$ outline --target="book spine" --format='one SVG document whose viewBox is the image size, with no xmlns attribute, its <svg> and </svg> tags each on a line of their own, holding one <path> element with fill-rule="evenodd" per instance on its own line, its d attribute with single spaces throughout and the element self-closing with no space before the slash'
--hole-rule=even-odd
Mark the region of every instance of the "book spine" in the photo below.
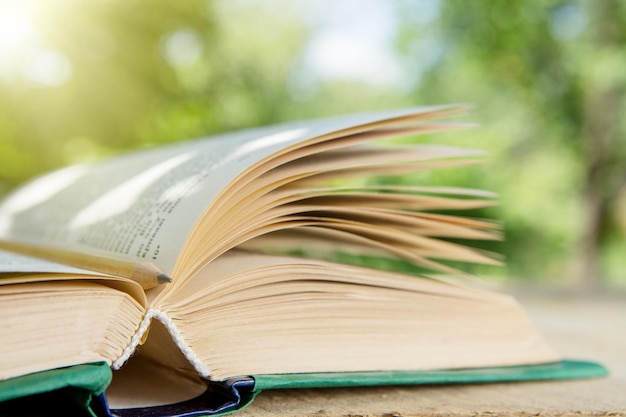
<svg viewBox="0 0 626 417">
<path fill-rule="evenodd" d="M 164 326 L 180 351 L 193 367 L 198 374 L 205 379 L 209 379 L 211 372 L 210 368 L 207 366 L 198 358 L 184 339 L 171 318 L 161 311 L 156 309 L 149 309 L 145 315 L 137 330 L 126 347 L 121 354 L 112 364 L 112 368 L 116 370 L 120 369 L 130 358 L 147 335 L 147 332 L 153 319 L 159 320 Z"/>
</svg>

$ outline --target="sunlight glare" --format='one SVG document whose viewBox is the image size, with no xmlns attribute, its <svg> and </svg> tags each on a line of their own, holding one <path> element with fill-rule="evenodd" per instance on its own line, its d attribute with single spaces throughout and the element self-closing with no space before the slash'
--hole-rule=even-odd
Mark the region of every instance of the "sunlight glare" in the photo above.
<svg viewBox="0 0 626 417">
<path fill-rule="evenodd" d="M 17 76 L 36 86 L 43 87 L 56 87 L 64 84 L 72 78 L 72 64 L 65 55 L 48 44 L 48 40 L 42 38 L 37 27 L 34 15 L 37 11 L 33 2 L 10 0 L 0 0 L 0 80 L 13 80 Z"/>
<path fill-rule="evenodd" d="M 11 49 L 16 49 L 25 44 L 33 33 L 34 29 L 30 18 L 27 12 L 20 3 L 5 0 L 0 2 L 0 50 Z"/>
<path fill-rule="evenodd" d="M 26 59 L 22 68 L 22 73 L 27 80 L 36 85 L 52 87 L 62 85 L 68 81 L 72 76 L 72 66 L 68 59 L 62 54 L 53 50 L 39 48 L 34 50 Z"/>
<path fill-rule="evenodd" d="M 32 181 L 30 186 L 19 190 L 6 199 L 0 208 L 0 218 L 4 219 L 0 224 L 0 233 L 7 235 L 11 228 L 14 217 L 21 213 L 39 205 L 55 197 L 55 195 L 68 187 L 84 174 L 87 165 L 77 165 L 60 170 L 54 173 Z"/>
<path fill-rule="evenodd" d="M 4 61 L 11 61 L 14 55 L 29 43 L 35 33 L 35 30 L 31 19 L 23 4 L 16 1 L 6 0 L 0 0 L 0 65 Z"/>
<path fill-rule="evenodd" d="M 197 151 L 190 151 L 183 154 L 172 157 L 133 177 L 109 191 L 105 193 L 82 210 L 75 216 L 70 225 L 70 229 L 75 229 L 91 225 L 128 211 L 132 205 L 136 203 L 143 193 L 151 186 L 172 170 L 188 161 L 196 156 Z"/>
</svg>

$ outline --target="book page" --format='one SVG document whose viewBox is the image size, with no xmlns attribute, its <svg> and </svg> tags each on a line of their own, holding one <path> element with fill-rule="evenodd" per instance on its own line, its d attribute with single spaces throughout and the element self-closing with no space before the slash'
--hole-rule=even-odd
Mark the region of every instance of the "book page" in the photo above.
<svg viewBox="0 0 626 417">
<path fill-rule="evenodd" d="M 121 259 L 151 262 L 167 274 L 171 274 L 187 237 L 202 213 L 228 184 L 247 169 L 275 153 L 308 140 L 342 130 L 391 118 L 399 118 L 397 122 L 405 122 L 425 114 L 441 115 L 456 108 L 443 108 L 415 109 L 353 115 L 311 122 L 301 122 L 239 132 L 135 152 L 94 164 L 69 167 L 36 180 L 18 190 L 0 205 L 0 240 L 20 242 L 33 245 L 56 247 L 74 251 Z"/>
</svg>

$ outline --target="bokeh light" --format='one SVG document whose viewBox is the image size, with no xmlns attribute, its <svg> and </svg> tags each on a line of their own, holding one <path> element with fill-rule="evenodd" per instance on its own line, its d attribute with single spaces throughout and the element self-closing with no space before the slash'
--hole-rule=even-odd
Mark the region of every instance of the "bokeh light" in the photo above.
<svg viewBox="0 0 626 417">
<path fill-rule="evenodd" d="M 488 150 L 492 161 L 487 168 L 466 173 L 442 173 L 422 179 L 499 191 L 503 201 L 498 216 L 506 222 L 508 274 L 524 279 L 563 281 L 569 285 L 626 286 L 626 228 L 624 218 L 626 183 L 626 119 L 621 117 L 626 108 L 626 4 L 620 1 L 528 0 L 459 2 L 451 0 L 196 0 L 185 2 L 154 0 L 149 4 L 116 0 L 95 3 L 79 0 L 0 0 L 0 194 L 45 171 L 74 163 L 91 161 L 130 150 L 229 130 L 298 119 L 369 110 L 451 102 L 475 103 L 476 111 L 467 117 L 481 123 L 483 127 L 427 139 Z"/>
</svg>

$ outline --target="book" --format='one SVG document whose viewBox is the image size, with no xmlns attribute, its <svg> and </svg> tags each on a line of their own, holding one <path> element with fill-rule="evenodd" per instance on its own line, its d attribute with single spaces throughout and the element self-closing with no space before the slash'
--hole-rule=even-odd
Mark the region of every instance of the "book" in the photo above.
<svg viewBox="0 0 626 417">
<path fill-rule="evenodd" d="M 83 364 L 55 369 L 46 370 L 0 381 L 0 416 L 31 416 L 64 415 L 80 416 L 85 415 L 109 415 L 109 410 L 104 392 L 111 382 L 112 374 L 110 366 L 105 362 Z"/>
<path fill-rule="evenodd" d="M 99 162 L 68 167 L 40 177 L 14 191 L 0 203 L 0 339 L 0 392 L 8 389 L 5 399 L 12 402 L 25 392 L 4 387 L 25 386 L 34 377 L 54 380 L 63 372 L 83 366 L 112 369 L 112 380 L 105 393 L 94 387 L 90 396 L 98 410 L 114 409 L 117 415 L 131 415 L 229 412 L 248 403 L 259 390 L 286 387 L 475 382 L 599 376 L 606 372 L 599 364 L 565 360 L 546 345 L 516 300 L 497 290 L 484 288 L 459 263 L 500 265 L 498 256 L 472 243 L 501 239 L 500 223 L 470 213 L 495 204 L 494 195 L 484 191 L 418 183 L 391 184 L 388 176 L 409 175 L 436 169 L 461 169 L 482 162 L 482 151 L 418 142 L 423 136 L 470 126 L 457 118 L 466 106 L 449 105 L 365 113 L 252 129 L 135 151 Z M 386 271 L 388 265 L 410 265 L 410 272 Z"/>
</svg>

